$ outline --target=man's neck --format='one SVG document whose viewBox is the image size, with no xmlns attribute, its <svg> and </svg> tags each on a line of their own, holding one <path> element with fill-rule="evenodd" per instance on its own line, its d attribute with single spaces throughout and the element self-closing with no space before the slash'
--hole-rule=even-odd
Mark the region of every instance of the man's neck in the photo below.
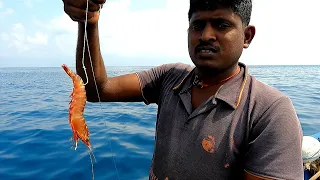
<svg viewBox="0 0 320 180">
<path fill-rule="evenodd" d="M 238 64 L 235 65 L 225 70 L 221 71 L 212 69 L 213 70 L 207 71 L 201 71 L 200 69 L 196 68 L 196 73 L 201 81 L 204 81 L 202 82 L 209 85 L 212 84 L 219 84 L 224 82 L 230 79 L 234 76 L 239 73 L 240 68 Z"/>
</svg>

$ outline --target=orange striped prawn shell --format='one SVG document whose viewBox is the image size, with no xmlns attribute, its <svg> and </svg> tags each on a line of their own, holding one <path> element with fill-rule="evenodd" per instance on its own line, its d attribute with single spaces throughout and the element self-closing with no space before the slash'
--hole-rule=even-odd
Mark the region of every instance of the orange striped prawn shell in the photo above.
<svg viewBox="0 0 320 180">
<path fill-rule="evenodd" d="M 71 78 L 73 82 L 74 87 L 72 92 L 70 96 L 71 98 L 69 110 L 69 122 L 73 133 L 72 138 L 76 150 L 78 143 L 79 138 L 91 151 L 91 144 L 89 139 L 90 135 L 89 136 L 89 131 L 84 118 L 83 115 L 84 108 L 86 104 L 86 94 L 85 87 L 83 81 L 80 76 L 76 74 L 64 64 L 63 63 L 62 67 L 65 71 Z"/>
</svg>

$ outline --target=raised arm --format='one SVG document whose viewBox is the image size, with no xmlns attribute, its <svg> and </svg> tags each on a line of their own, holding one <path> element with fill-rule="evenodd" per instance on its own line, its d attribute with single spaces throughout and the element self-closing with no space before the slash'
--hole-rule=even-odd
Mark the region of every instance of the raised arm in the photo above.
<svg viewBox="0 0 320 180">
<path fill-rule="evenodd" d="M 100 95 L 101 101 L 138 101 L 142 101 L 142 94 L 140 88 L 139 78 L 134 74 L 130 74 L 109 78 L 107 74 L 103 59 L 101 54 L 100 47 L 98 25 L 100 5 L 104 4 L 106 0 L 91 0 L 89 3 L 89 7 L 87 29 L 87 34 L 91 58 L 94 74 L 94 76 L 92 71 L 87 46 L 85 46 L 84 61 L 88 78 L 88 84 L 86 85 L 87 99 L 88 101 L 95 102 L 99 100 L 94 81 L 94 77 L 95 76 L 98 91 Z M 77 73 L 86 83 L 86 76 L 84 72 L 82 61 L 83 55 L 85 25 L 84 21 L 86 18 L 86 6 L 87 0 L 63 0 L 65 12 L 69 15 L 71 19 L 78 22 L 78 38 L 76 52 L 76 67 Z"/>
<path fill-rule="evenodd" d="M 107 74 L 103 59 L 101 54 L 100 47 L 98 27 L 98 22 L 94 24 L 88 24 L 87 30 L 89 46 L 92 64 L 96 81 L 100 96 L 101 101 L 141 101 L 142 97 L 140 89 L 139 80 L 135 74 L 129 74 L 111 78 L 107 76 Z M 86 87 L 88 101 L 98 101 L 98 98 L 92 72 L 87 46 L 85 46 L 85 53 L 84 60 L 88 77 L 88 83 Z M 84 23 L 79 22 L 78 40 L 76 52 L 76 61 L 77 73 L 85 80 L 85 76 L 82 64 L 83 49 L 84 37 Z"/>
</svg>

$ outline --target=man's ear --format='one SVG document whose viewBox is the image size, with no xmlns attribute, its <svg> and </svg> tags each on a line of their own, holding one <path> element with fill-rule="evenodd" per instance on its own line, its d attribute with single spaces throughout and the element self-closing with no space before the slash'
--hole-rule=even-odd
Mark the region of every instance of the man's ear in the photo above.
<svg viewBox="0 0 320 180">
<path fill-rule="evenodd" d="M 246 27 L 244 31 L 244 46 L 242 47 L 247 48 L 248 48 L 254 37 L 256 32 L 256 30 L 254 26 L 249 25 L 249 26 Z"/>
</svg>

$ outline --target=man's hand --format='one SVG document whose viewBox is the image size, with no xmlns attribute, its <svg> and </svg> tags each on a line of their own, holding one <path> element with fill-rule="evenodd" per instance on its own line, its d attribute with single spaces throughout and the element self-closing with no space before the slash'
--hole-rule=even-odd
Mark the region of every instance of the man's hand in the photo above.
<svg viewBox="0 0 320 180">
<path fill-rule="evenodd" d="M 73 21 L 81 22 L 85 22 L 86 18 L 86 14 L 87 0 L 62 0 L 64 4 L 64 10 L 69 16 Z M 99 11 L 102 7 L 106 0 L 88 0 L 88 17 L 87 17 L 89 25 L 90 24 L 96 24 L 98 21 L 100 13 Z"/>
</svg>

